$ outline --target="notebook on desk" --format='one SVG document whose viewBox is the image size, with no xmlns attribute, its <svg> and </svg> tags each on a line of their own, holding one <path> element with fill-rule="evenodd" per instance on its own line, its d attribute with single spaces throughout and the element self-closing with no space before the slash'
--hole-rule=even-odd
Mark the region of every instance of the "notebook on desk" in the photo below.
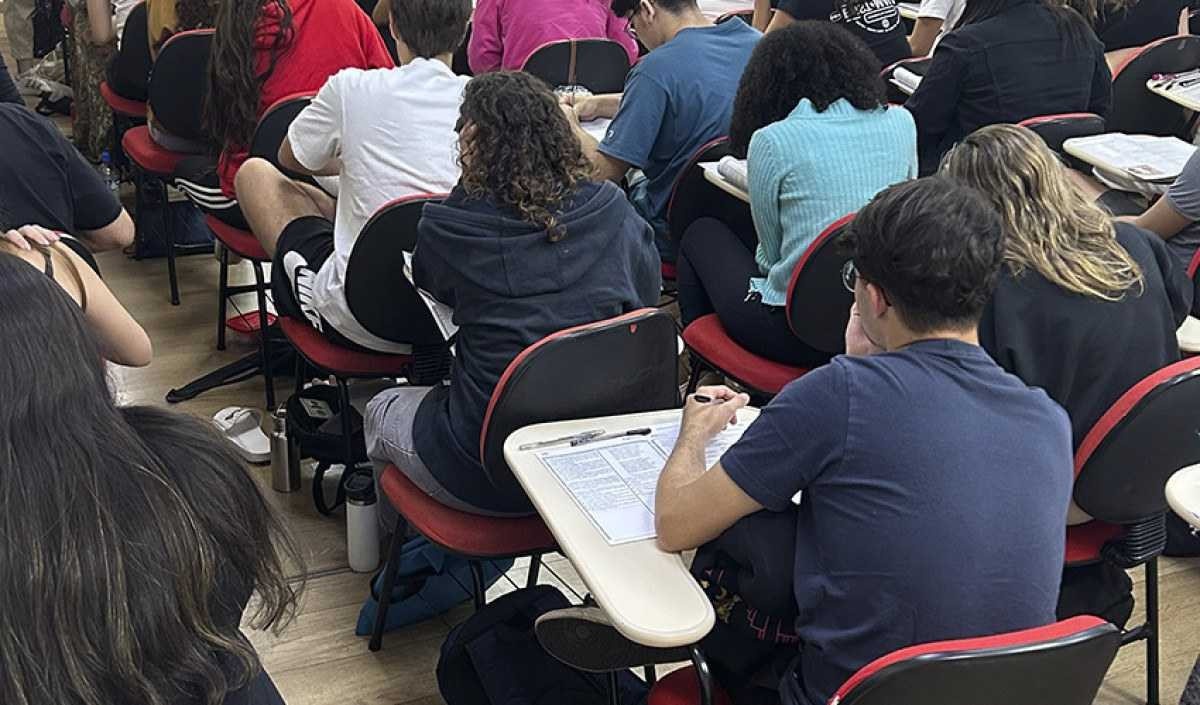
<svg viewBox="0 0 1200 705">
<path fill-rule="evenodd" d="M 889 82 L 907 95 L 912 95 L 920 85 L 922 78 L 919 74 L 903 66 L 899 66 L 894 69 L 890 78 Z"/>
<path fill-rule="evenodd" d="M 748 174 L 746 161 L 730 156 L 726 156 L 715 162 L 702 162 L 698 165 L 707 172 L 713 174 L 719 179 L 744 194 L 748 194 Z"/>
<path fill-rule="evenodd" d="M 1068 153 L 1100 169 L 1151 183 L 1170 182 L 1177 178 L 1197 147 L 1174 137 L 1163 137 L 1147 135 L 1130 135 L 1122 133 L 1108 133 L 1100 135 L 1068 139 L 1063 146 Z"/>
</svg>

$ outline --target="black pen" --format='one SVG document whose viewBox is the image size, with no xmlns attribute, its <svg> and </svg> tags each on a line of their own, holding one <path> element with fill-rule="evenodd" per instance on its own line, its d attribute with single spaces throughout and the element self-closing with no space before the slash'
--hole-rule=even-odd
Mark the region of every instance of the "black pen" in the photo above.
<svg viewBox="0 0 1200 705">
<path fill-rule="evenodd" d="M 570 445 L 573 447 L 590 443 L 614 439 L 631 436 L 643 436 L 650 435 L 653 430 L 649 428 L 640 428 L 622 432 L 618 432 L 587 438 L 582 438 L 570 441 Z"/>
<path fill-rule="evenodd" d="M 700 403 L 706 403 L 719 402 L 722 400 L 715 399 L 705 395 L 699 394 L 693 394 L 692 396 L 694 400 Z"/>
</svg>

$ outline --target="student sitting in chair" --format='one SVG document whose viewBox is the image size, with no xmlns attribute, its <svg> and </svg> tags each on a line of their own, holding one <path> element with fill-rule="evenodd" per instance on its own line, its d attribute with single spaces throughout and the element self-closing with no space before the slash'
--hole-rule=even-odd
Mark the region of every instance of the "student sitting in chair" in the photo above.
<svg viewBox="0 0 1200 705">
<path fill-rule="evenodd" d="M 1139 216 L 1127 219 L 1139 227 L 1153 232 L 1165 240 L 1170 250 L 1185 266 L 1189 265 L 1200 244 L 1200 170 L 1200 151 L 1190 157 L 1180 174 L 1171 185 L 1165 195 L 1161 197 L 1147 210 Z"/>
<path fill-rule="evenodd" d="M 808 247 L 829 224 L 863 206 L 881 189 L 916 175 L 916 134 L 911 116 L 901 108 L 887 108 L 874 56 L 858 38 L 830 23 L 804 21 L 769 34 L 760 41 L 741 79 L 732 118 L 731 140 L 734 153 L 748 154 L 749 190 L 758 246 L 753 252 L 743 242 L 754 242 L 754 233 L 735 233 L 718 220 L 707 218 L 693 223 L 682 240 L 678 259 L 679 303 L 684 325 L 715 311 L 735 342 L 758 355 L 787 364 L 809 366 L 825 363 L 830 355 L 810 348 L 792 334 L 786 316 L 787 291 L 793 270 Z"/>
<path fill-rule="evenodd" d="M 386 70 L 345 69 L 328 80 L 311 104 L 293 121 L 279 154 L 283 166 L 302 175 L 339 175 L 339 197 L 336 201 L 317 186 L 292 180 L 265 159 L 250 159 L 240 168 L 236 180 L 238 200 L 249 224 L 267 252 L 273 255 L 272 286 L 276 308 L 285 315 L 307 321 L 339 345 L 406 354 L 408 347 L 376 337 L 356 320 L 345 299 L 346 267 L 360 231 L 376 210 L 393 199 L 416 194 L 449 192 L 459 177 L 454 130 L 467 78 L 454 75 L 450 68 L 453 52 L 462 39 L 471 10 L 470 0 L 391 0 L 391 26 L 403 66 Z"/>
<path fill-rule="evenodd" d="M 190 159 L 178 167 L 177 182 L 205 210 L 235 228 L 249 229 L 236 200 L 234 179 L 247 154 L 259 118 L 278 100 L 298 93 L 317 92 L 328 78 L 344 68 L 392 68 L 394 64 L 375 26 L 353 0 L 221 0 L 216 20 L 209 63 L 205 115 L 206 131 L 221 151 L 216 168 L 205 158 Z"/>
<path fill-rule="evenodd" d="M 468 47 L 468 57 L 471 70 L 477 75 L 494 70 L 520 70 L 528 59 L 538 48 L 549 43 L 569 39 L 607 39 L 621 44 L 628 54 L 630 66 L 638 60 L 638 46 L 629 29 L 628 21 L 613 14 L 609 0 L 479 0 L 472 15 L 472 31 Z"/>
<path fill-rule="evenodd" d="M 1064 527 L 1072 480 L 1071 430 L 1066 414 L 1045 394 L 1001 369 L 978 344 L 976 326 L 996 283 L 1003 253 L 1001 220 L 981 195 L 942 176 L 892 186 L 861 210 L 843 240 L 851 257 L 844 274 L 857 302 L 847 330 L 847 354 L 789 384 L 712 468 L 705 468 L 705 446 L 750 400 L 724 387 L 707 387 L 686 402 L 678 441 L 658 481 L 655 512 L 659 546 L 671 552 L 700 547 L 755 511 L 797 512 L 794 553 L 779 558 L 793 565 L 799 651 L 781 677 L 779 691 L 786 705 L 822 705 L 855 670 L 886 653 L 912 644 L 1030 628 L 1053 622 L 1064 553 Z"/>
<path fill-rule="evenodd" d="M 1177 34 L 1185 35 L 1190 33 L 1188 20 L 1189 4 L 1186 0 L 1064 0 L 1067 5 L 1077 10 L 1091 25 L 1109 53 L 1109 63 L 1111 67 L 1134 50 L 1162 38 Z"/>
<path fill-rule="evenodd" d="M 575 130 L 599 178 L 621 183 L 631 168 L 641 169 L 646 178 L 631 185 L 630 197 L 638 211 L 654 228 L 663 260 L 674 262 L 676 245 L 667 239 L 666 211 L 674 183 L 692 156 L 705 144 L 728 133 L 738 81 L 761 34 L 738 20 L 715 25 L 704 16 L 695 0 L 613 0 L 614 13 L 626 18 L 650 52 L 631 70 L 622 94 L 590 96 L 574 103 L 574 116 L 583 121 L 606 117 L 614 120 L 600 143 L 581 129 Z"/>
<path fill-rule="evenodd" d="M 528 515 L 534 511 L 524 493 L 499 493 L 480 464 L 479 440 L 489 400 L 506 367 L 526 347 L 558 330 L 607 318 L 658 302 L 661 263 L 654 251 L 652 231 L 614 184 L 590 179 L 591 170 L 552 91 L 539 80 L 525 73 L 495 72 L 473 79 L 467 86 L 460 119 L 461 180 L 444 203 L 425 206 L 413 262 L 415 283 L 454 309 L 454 323 L 459 327 L 449 387 L 398 387 L 378 394 L 369 404 L 364 422 L 369 456 L 379 464 L 393 463 L 433 499 L 459 510 L 488 515 Z M 386 530 L 393 529 L 394 517 L 380 513 Z M 570 395 L 570 389 L 547 391 Z"/>
<path fill-rule="evenodd" d="M 916 120 L 921 174 L 934 172 L 942 155 L 960 140 L 980 127 L 992 124 L 1013 123 L 1035 116 L 1086 111 L 1105 117 L 1111 102 L 1111 76 L 1104 57 L 1104 48 L 1086 22 L 1074 11 L 1056 4 L 1056 0 L 968 0 L 958 27 L 941 39 L 919 86 L 905 104 Z"/>
<path fill-rule="evenodd" d="M 908 44 L 897 0 L 778 0 L 775 10 L 765 31 L 769 33 L 787 26 L 797 21 L 808 20 L 829 22 L 847 30 L 865 42 L 878 60 L 880 66 L 887 66 L 913 55 Z M 760 6 L 766 0 L 757 0 Z M 763 13 L 756 12 L 756 18 Z"/>
<path fill-rule="evenodd" d="M 1001 215 L 1005 226 L 1004 264 L 997 290 L 981 318 L 979 340 L 999 365 L 1032 386 L 1043 389 L 1070 414 L 1075 447 L 1120 396 L 1149 374 L 1180 359 L 1176 333 L 1192 303 L 1192 286 L 1181 265 L 1158 237 L 1128 223 L 1113 223 L 1107 212 L 1085 198 L 1069 181 L 1060 162 L 1039 137 L 1025 128 L 1009 125 L 986 127 L 967 137 L 944 160 L 942 172 L 988 196 Z M 1060 619 L 1082 613 L 1097 614 L 1122 626 L 1132 610 L 1132 583 L 1122 570 L 1103 563 L 1066 570 L 1059 608 Z M 1074 507 L 1067 521 L 1075 525 L 1091 519 Z M 1096 612 L 1096 604 L 1109 610 Z"/>
<path fill-rule="evenodd" d="M 930 55 L 940 38 L 957 26 L 965 6 L 965 0 L 921 0 L 912 33 L 908 40 L 913 57 L 922 57 Z"/>
</svg>

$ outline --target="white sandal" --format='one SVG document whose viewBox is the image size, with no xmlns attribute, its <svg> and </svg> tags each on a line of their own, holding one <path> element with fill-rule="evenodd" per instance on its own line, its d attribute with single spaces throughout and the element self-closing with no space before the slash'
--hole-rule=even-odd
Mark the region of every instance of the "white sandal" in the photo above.
<svg viewBox="0 0 1200 705">
<path fill-rule="evenodd" d="M 238 450 L 241 455 L 247 462 L 258 464 L 270 462 L 270 440 L 261 428 L 262 414 L 256 409 L 234 406 L 223 408 L 213 416 L 213 423 Z"/>
</svg>

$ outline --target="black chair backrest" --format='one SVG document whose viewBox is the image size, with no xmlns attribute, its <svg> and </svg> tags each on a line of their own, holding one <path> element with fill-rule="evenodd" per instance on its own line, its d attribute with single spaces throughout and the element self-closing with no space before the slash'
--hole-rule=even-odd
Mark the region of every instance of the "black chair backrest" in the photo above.
<svg viewBox="0 0 1200 705">
<path fill-rule="evenodd" d="M 202 119 L 207 92 L 207 68 L 214 30 L 209 29 L 182 32 L 171 37 L 161 48 L 150 75 L 148 94 L 148 101 L 157 123 L 164 129 L 177 137 L 198 142 L 210 142 L 203 128 Z"/>
<path fill-rule="evenodd" d="M 1105 120 L 1098 115 L 1091 113 L 1071 113 L 1033 117 L 1018 123 L 1038 134 L 1051 150 L 1061 155 L 1063 151 L 1063 143 L 1068 139 L 1103 134 L 1106 130 Z"/>
<path fill-rule="evenodd" d="M 144 2 L 140 2 L 129 12 L 123 31 L 120 48 L 113 60 L 111 88 L 124 98 L 143 101 L 147 99 L 152 65 L 148 37 L 147 10 Z"/>
<path fill-rule="evenodd" d="M 1075 462 L 1077 475 L 1074 487 L 1074 500 L 1081 509 L 1096 519 L 1117 524 L 1131 524 L 1160 515 L 1168 509 L 1163 490 L 1169 477 L 1180 468 L 1200 463 L 1200 434 L 1196 411 L 1200 406 L 1200 357 L 1192 357 L 1171 365 L 1144 378 L 1117 400 L 1087 434 L 1076 452 Z"/>
<path fill-rule="evenodd" d="M 923 705 L 956 703 L 978 705 L 1091 705 L 1122 641 L 1118 628 L 1096 617 L 1082 616 L 1040 628 L 998 636 L 919 645 L 884 657 L 860 670 L 830 702 L 839 705 Z"/>
<path fill-rule="evenodd" d="M 748 25 L 752 24 L 753 17 L 754 13 L 754 9 L 744 9 L 724 13 L 715 20 L 715 24 L 721 24 L 738 18 Z"/>
<path fill-rule="evenodd" d="M 1106 121 L 1108 131 L 1180 137 L 1187 140 L 1188 113 L 1184 108 L 1147 90 L 1146 83 L 1154 74 L 1184 72 L 1200 66 L 1200 37 L 1187 35 L 1170 37 L 1151 43 L 1130 57 L 1113 71 L 1112 106 Z"/>
<path fill-rule="evenodd" d="M 570 85 L 584 86 L 594 94 L 619 93 L 623 91 L 625 80 L 630 68 L 628 53 L 619 43 L 605 39 L 574 39 L 553 42 L 538 48 L 526 61 L 522 70 L 542 79 L 553 88 Z"/>
<path fill-rule="evenodd" d="M 679 242 L 690 225 L 700 218 L 711 217 L 720 220 L 734 232 L 741 234 L 755 232 L 749 204 L 707 182 L 701 163 L 715 162 L 730 154 L 728 137 L 721 137 L 702 146 L 690 160 L 676 179 L 667 207 L 666 219 L 669 233 L 672 239 Z"/>
<path fill-rule="evenodd" d="M 677 327 L 671 316 L 657 309 L 641 309 L 625 315 L 555 333 L 529 347 L 510 363 L 493 393 L 484 421 L 480 444 L 481 462 L 497 493 L 506 502 L 519 505 L 528 501 L 503 456 L 503 443 L 512 432 L 532 424 L 676 408 L 679 403 L 677 372 Z"/>
<path fill-rule="evenodd" d="M 829 225 L 807 249 L 794 269 L 789 285 L 786 309 L 789 325 L 795 335 L 812 348 L 834 355 L 845 351 L 845 331 L 849 318 L 849 310 L 853 302 L 853 294 L 845 288 L 841 274 L 842 268 L 849 257 L 840 251 L 838 241 L 844 227 L 852 221 L 854 215 L 848 215 Z"/>
<path fill-rule="evenodd" d="M 416 245 L 417 228 L 425 203 L 442 201 L 443 195 L 418 195 L 395 200 L 379 209 L 367 222 L 356 240 L 347 264 L 345 290 L 347 305 L 357 321 L 370 333 L 389 342 L 418 345 L 440 345 L 443 338 L 427 307 L 416 290 L 403 275 L 404 252 L 412 252 Z"/>
<path fill-rule="evenodd" d="M 299 114 L 311 103 L 313 95 L 305 93 L 285 97 L 276 102 L 265 111 L 256 126 L 249 150 L 250 156 L 266 159 L 292 178 L 312 182 L 310 177 L 303 177 L 283 168 L 278 159 L 279 149 L 286 137 L 291 124 Z"/>
<path fill-rule="evenodd" d="M 472 33 L 472 23 L 468 21 L 465 34 L 463 39 L 453 56 L 451 68 L 456 75 L 474 76 L 469 64 L 468 49 L 469 43 Z"/>
</svg>

